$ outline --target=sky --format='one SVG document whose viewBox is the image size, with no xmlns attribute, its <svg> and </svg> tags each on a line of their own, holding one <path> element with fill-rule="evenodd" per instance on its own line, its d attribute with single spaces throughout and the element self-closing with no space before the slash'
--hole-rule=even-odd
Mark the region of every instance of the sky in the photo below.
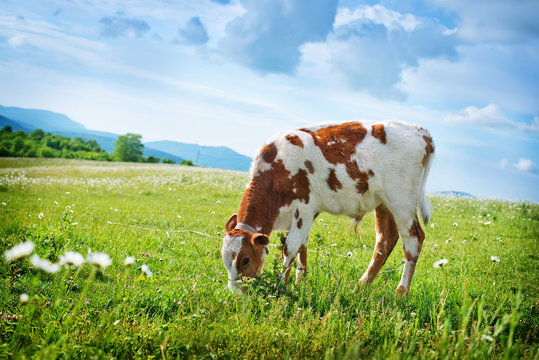
<svg viewBox="0 0 539 360">
<path fill-rule="evenodd" d="M 124 134 L 129 132 L 143 135 L 143 141 L 167 140 L 227 147 L 252 157 L 269 137 L 280 131 L 327 122 L 367 119 L 399 119 L 429 128 L 436 146 L 436 156 L 426 191 L 464 191 L 479 197 L 539 202 L 539 2 L 535 0 L 413 0 L 407 1 L 295 0 L 0 0 L 0 105 L 44 109 L 64 114 L 90 129 Z"/>
</svg>

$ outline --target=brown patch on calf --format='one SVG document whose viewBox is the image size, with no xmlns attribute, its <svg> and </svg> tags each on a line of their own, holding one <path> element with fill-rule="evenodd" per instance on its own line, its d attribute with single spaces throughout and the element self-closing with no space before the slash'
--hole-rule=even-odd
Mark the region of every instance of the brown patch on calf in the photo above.
<svg viewBox="0 0 539 360">
<path fill-rule="evenodd" d="M 330 169 L 329 175 L 327 179 L 327 181 L 328 185 L 331 190 L 336 192 L 340 189 L 342 188 L 342 184 L 337 177 L 334 169 Z"/>
<path fill-rule="evenodd" d="M 277 155 L 277 149 L 276 144 L 272 143 L 263 147 L 260 152 L 262 157 L 265 162 L 269 163 L 273 163 Z"/>
<path fill-rule="evenodd" d="M 385 129 L 383 124 L 377 124 L 372 126 L 372 130 L 371 132 L 372 136 L 380 140 L 381 143 L 386 144 L 387 142 Z"/>
<path fill-rule="evenodd" d="M 243 276 L 252 277 L 256 276 L 263 264 L 262 255 L 269 241 L 268 235 L 262 234 L 252 234 L 246 230 L 232 229 L 229 235 L 242 238 L 242 245 L 239 252 L 237 254 L 233 253 L 233 259 L 237 258 L 236 263 L 236 268 L 240 277 Z M 245 265 L 244 264 L 244 259 L 249 259 Z"/>
<path fill-rule="evenodd" d="M 288 142 L 292 144 L 301 148 L 304 148 L 304 145 L 302 141 L 299 136 L 295 135 L 288 135 L 285 137 L 288 141 Z"/>
<path fill-rule="evenodd" d="M 425 167 L 428 163 L 429 159 L 431 155 L 435 151 L 433 142 L 431 137 L 424 135 L 423 134 L 423 138 L 426 143 L 425 151 L 426 151 L 422 161 L 422 166 Z"/>
<path fill-rule="evenodd" d="M 295 213 L 294 214 L 294 218 L 297 219 L 299 218 L 299 209 L 296 209 Z"/>
<path fill-rule="evenodd" d="M 357 190 L 360 194 L 364 194 L 369 188 L 368 183 L 369 175 L 366 173 L 361 171 L 355 161 L 350 161 L 346 163 L 346 169 L 348 174 L 352 179 L 357 180 L 356 185 Z"/>
<path fill-rule="evenodd" d="M 398 229 L 393 214 L 383 205 L 379 205 L 375 210 L 375 225 L 377 234 L 380 236 L 372 256 L 372 261 L 366 272 L 367 275 L 362 278 L 361 282 L 367 284 L 373 281 L 391 253 L 399 237 Z"/>
<path fill-rule="evenodd" d="M 307 248 L 305 245 L 301 245 L 298 252 L 299 254 L 299 260 L 301 264 L 303 267 L 303 272 L 306 273 L 307 271 Z"/>
<path fill-rule="evenodd" d="M 416 216 L 409 230 L 409 235 L 418 239 L 418 254 L 421 250 L 421 249 L 425 236 L 424 232 L 421 227 L 417 218 Z M 412 261 L 416 262 L 418 258 L 418 255 L 414 256 L 413 256 L 405 251 L 405 259 L 409 261 Z"/>
<path fill-rule="evenodd" d="M 320 129 L 314 132 L 308 129 L 299 129 L 311 135 L 316 146 L 321 150 L 323 155 L 327 161 L 334 165 L 341 164 L 345 164 L 348 174 L 356 183 L 356 189 L 361 194 L 365 193 L 368 189 L 368 174 L 360 170 L 356 162 L 353 158 L 356 152 L 356 146 L 361 143 L 367 134 L 367 130 L 359 122 L 349 122 L 338 125 L 331 125 Z"/>
<path fill-rule="evenodd" d="M 301 229 L 303 221 L 304 220 L 300 219 L 297 221 L 297 228 L 300 229 Z"/>
<path fill-rule="evenodd" d="M 314 174 L 314 168 L 312 163 L 308 160 L 306 160 L 305 163 L 304 163 L 308 170 L 310 174 Z"/>
<path fill-rule="evenodd" d="M 273 225 L 279 213 L 280 208 L 290 205 L 295 200 L 299 200 L 305 203 L 309 203 L 310 197 L 309 181 L 307 173 L 304 169 L 300 169 L 293 177 L 287 169 L 281 159 L 272 163 L 271 169 L 263 172 L 253 178 L 241 201 L 238 216 L 238 221 L 246 223 L 254 227 L 261 227 L 261 232 L 265 234 L 269 234 L 273 228 Z"/>
<path fill-rule="evenodd" d="M 335 165 L 341 163 L 346 163 L 355 152 L 355 147 L 362 142 L 368 132 L 359 122 L 348 122 L 338 125 L 331 125 L 320 129 L 315 132 L 307 129 L 301 129 L 299 130 L 310 134 L 313 138 L 315 145 L 319 147 L 327 161 Z"/>
</svg>

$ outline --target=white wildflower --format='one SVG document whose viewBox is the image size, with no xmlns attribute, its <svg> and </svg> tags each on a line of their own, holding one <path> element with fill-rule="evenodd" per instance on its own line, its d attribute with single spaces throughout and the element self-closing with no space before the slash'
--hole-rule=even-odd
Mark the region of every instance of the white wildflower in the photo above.
<svg viewBox="0 0 539 360">
<path fill-rule="evenodd" d="M 56 205 L 58 205 L 60 204 L 56 201 L 54 201 L 55 206 Z"/>
<path fill-rule="evenodd" d="M 22 293 L 19 298 L 19 301 L 22 303 L 27 303 L 29 300 L 29 298 L 27 294 L 23 293 Z"/>
<path fill-rule="evenodd" d="M 170 238 L 170 234 L 169 231 L 166 231 L 166 237 Z"/>
<path fill-rule="evenodd" d="M 352 252 L 348 252 L 347 255 L 348 259 L 349 258 L 353 256 Z"/>
<path fill-rule="evenodd" d="M 51 263 L 51 262 L 45 259 L 41 259 L 37 254 L 34 254 L 30 259 L 32 264 L 35 268 L 39 269 L 48 273 L 53 273 L 57 272 L 60 268 L 61 267 L 57 264 Z"/>
<path fill-rule="evenodd" d="M 70 193 L 71 192 L 66 192 L 66 195 L 69 195 Z"/>
<path fill-rule="evenodd" d="M 450 242 L 452 239 L 452 237 L 448 238 L 445 242 L 446 243 Z"/>
<path fill-rule="evenodd" d="M 79 253 L 77 252 L 67 251 L 64 255 L 60 255 L 59 262 L 59 266 L 66 265 L 72 265 L 76 267 L 80 267 L 85 261 L 84 257 Z"/>
<path fill-rule="evenodd" d="M 454 221 L 453 226 L 457 227 L 458 225 L 459 224 L 455 222 Z"/>
<path fill-rule="evenodd" d="M 131 256 L 127 256 L 129 257 L 126 257 L 124 261 L 124 265 L 127 266 L 131 265 L 135 263 L 135 257 Z"/>
<path fill-rule="evenodd" d="M 34 248 L 34 243 L 31 241 L 26 241 L 28 242 L 21 243 L 14 246 L 10 249 L 5 251 L 5 252 L 4 256 L 7 261 L 13 261 L 31 254 Z"/>
<path fill-rule="evenodd" d="M 484 225 L 489 225 L 493 222 L 490 221 L 486 221 L 488 222 L 484 222 Z"/>
<path fill-rule="evenodd" d="M 41 212 L 38 216 L 39 219 L 42 219 L 44 216 L 43 212 Z"/>
<path fill-rule="evenodd" d="M 496 256 L 491 256 L 491 260 L 495 262 L 500 262 L 500 259 Z"/>
<path fill-rule="evenodd" d="M 448 260 L 446 259 L 442 259 L 438 261 L 433 264 L 433 265 L 435 268 L 439 268 L 448 263 Z"/>
<path fill-rule="evenodd" d="M 2 205 L 4 206 L 8 205 L 4 202 L 2 202 Z"/>
<path fill-rule="evenodd" d="M 485 334 L 484 333 L 481 337 L 482 340 L 486 340 L 492 342 L 494 341 L 494 338 L 492 336 Z"/>
<path fill-rule="evenodd" d="M 108 254 L 104 253 L 94 253 L 87 257 L 87 262 L 98 266 L 103 270 L 104 270 L 112 264 L 112 261 Z"/>
<path fill-rule="evenodd" d="M 73 222 L 72 225 L 74 226 L 78 225 L 78 222 Z"/>
<path fill-rule="evenodd" d="M 416 313 L 415 312 L 411 312 L 410 314 L 412 318 L 416 316 Z"/>
<path fill-rule="evenodd" d="M 221 204 L 221 201 L 217 200 L 216 203 L 217 204 Z"/>
<path fill-rule="evenodd" d="M 438 249 L 438 245 L 436 244 L 434 244 L 433 247 L 435 250 Z"/>
<path fill-rule="evenodd" d="M 430 227 L 433 228 L 435 227 L 435 224 L 433 223 L 431 223 Z"/>
<path fill-rule="evenodd" d="M 148 277 L 152 277 L 153 275 L 152 271 L 149 268 L 146 264 L 143 264 L 141 267 L 141 271 L 147 275 Z"/>
</svg>

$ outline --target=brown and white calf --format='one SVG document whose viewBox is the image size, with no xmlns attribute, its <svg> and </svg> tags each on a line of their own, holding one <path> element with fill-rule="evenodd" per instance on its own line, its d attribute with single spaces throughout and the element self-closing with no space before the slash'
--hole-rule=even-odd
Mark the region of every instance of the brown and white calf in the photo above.
<svg viewBox="0 0 539 360">
<path fill-rule="evenodd" d="M 299 252 L 299 263 L 295 278 L 300 279 L 306 270 L 309 233 L 314 220 L 319 213 L 344 214 L 359 221 L 368 212 L 375 209 L 376 227 L 376 244 L 371 261 L 359 282 L 365 284 L 372 282 L 394 247 L 400 235 L 403 243 L 405 264 L 397 291 L 398 295 L 407 295 L 425 235 L 416 216 L 418 208 L 424 224 L 428 223 L 432 207 L 425 197 L 425 184 L 433 157 L 434 149 L 432 138 L 426 129 L 399 121 L 374 122 L 366 121 L 354 121 L 300 129 L 279 134 L 270 139 L 253 160 L 249 183 L 240 204 L 239 211 L 228 220 L 221 255 L 229 277 L 229 288 L 236 289 L 236 280 L 259 275 L 267 253 L 268 237 L 272 230 L 289 231 L 284 248 L 283 276 L 288 276 L 289 270 Z"/>
</svg>

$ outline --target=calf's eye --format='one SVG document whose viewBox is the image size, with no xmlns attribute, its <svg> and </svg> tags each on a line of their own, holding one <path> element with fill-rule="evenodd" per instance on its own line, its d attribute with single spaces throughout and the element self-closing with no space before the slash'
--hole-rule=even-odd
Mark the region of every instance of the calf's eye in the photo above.
<svg viewBox="0 0 539 360">
<path fill-rule="evenodd" d="M 246 266 L 249 262 L 249 258 L 244 258 L 242 261 L 242 266 Z"/>
</svg>

